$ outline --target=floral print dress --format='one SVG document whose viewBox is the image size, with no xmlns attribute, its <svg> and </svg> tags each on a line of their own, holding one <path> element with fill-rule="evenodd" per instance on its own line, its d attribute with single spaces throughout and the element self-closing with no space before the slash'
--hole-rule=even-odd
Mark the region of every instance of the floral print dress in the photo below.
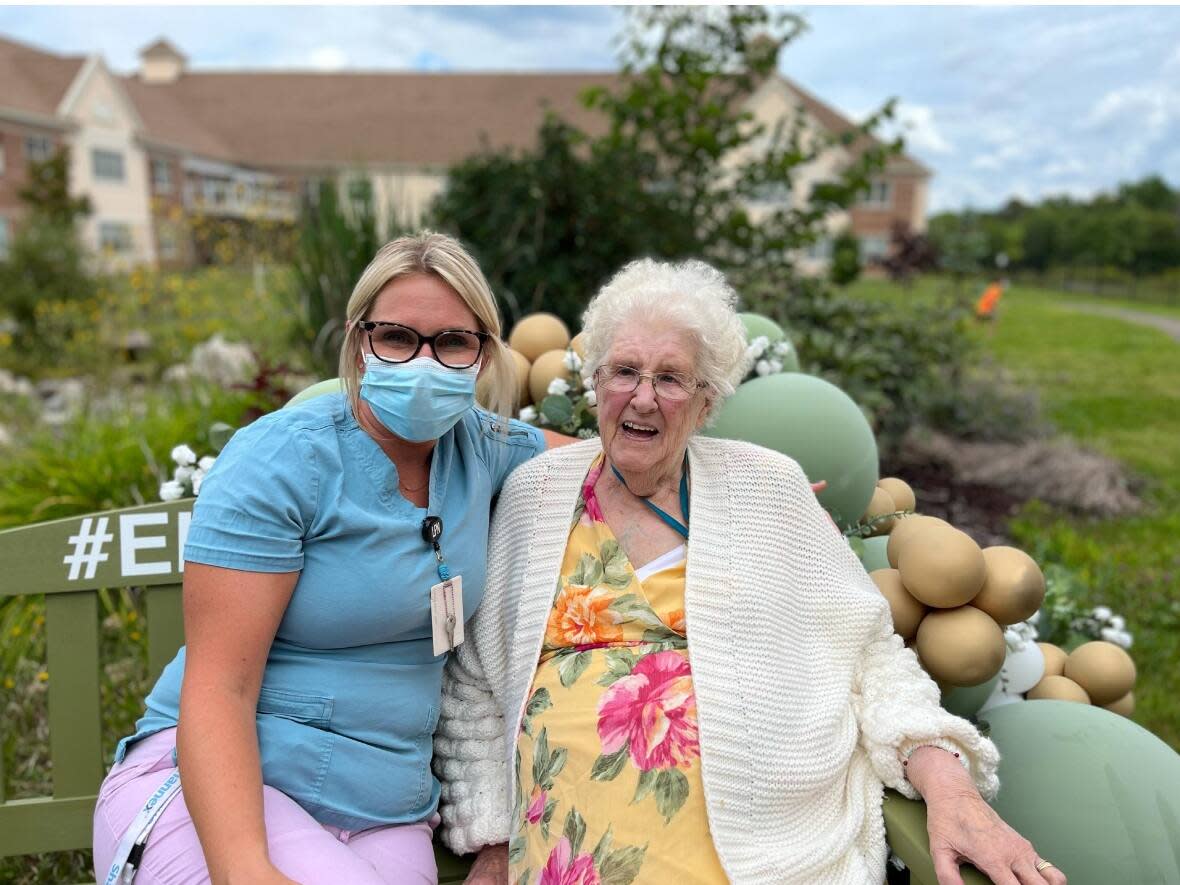
<svg viewBox="0 0 1180 885">
<path fill-rule="evenodd" d="M 602 517 L 593 488 L 604 466 L 601 456 L 586 476 L 566 548 L 559 582 L 517 743 L 514 830 L 509 846 L 510 882 L 523 885 L 619 885 L 674 882 L 681 885 L 727 883 L 710 835 L 701 778 L 696 704 L 688 653 L 684 619 L 685 551 L 683 545 L 636 572 Z"/>
</svg>

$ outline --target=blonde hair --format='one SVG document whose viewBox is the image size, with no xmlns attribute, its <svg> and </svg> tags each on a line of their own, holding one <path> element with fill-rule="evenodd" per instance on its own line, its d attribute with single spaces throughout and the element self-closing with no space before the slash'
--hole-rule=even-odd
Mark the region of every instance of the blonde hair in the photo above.
<svg viewBox="0 0 1180 885">
<path fill-rule="evenodd" d="M 399 237 L 383 246 L 360 276 L 349 299 L 346 310 L 346 332 L 340 350 L 339 375 L 354 415 L 358 408 L 364 333 L 357 323 L 366 319 L 381 291 L 392 281 L 412 274 L 432 274 L 448 284 L 477 318 L 481 331 L 489 333 L 481 354 L 480 404 L 491 411 L 506 417 L 510 416 L 517 393 L 515 368 L 501 339 L 502 324 L 491 289 L 477 263 L 456 238 L 424 229 L 416 234 Z"/>
</svg>

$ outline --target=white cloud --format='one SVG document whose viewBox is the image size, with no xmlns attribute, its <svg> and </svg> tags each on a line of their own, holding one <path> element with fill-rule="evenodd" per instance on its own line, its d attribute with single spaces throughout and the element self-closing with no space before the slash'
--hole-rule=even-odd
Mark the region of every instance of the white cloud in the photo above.
<svg viewBox="0 0 1180 885">
<path fill-rule="evenodd" d="M 325 71 L 336 71 L 344 69 L 348 63 L 348 55 L 336 45 L 318 47 L 312 51 L 310 57 L 310 64 L 312 68 Z"/>
<path fill-rule="evenodd" d="M 1162 131 L 1173 119 L 1180 118 L 1180 98 L 1173 90 L 1160 85 L 1144 85 L 1127 87 L 1109 91 L 1093 106 L 1083 123 L 1086 128 L 1099 129 L 1117 122 L 1126 122 L 1133 131 L 1146 129 L 1149 134 L 1154 135 Z"/>
<path fill-rule="evenodd" d="M 937 126 L 933 109 L 924 105 L 904 103 L 898 106 L 897 118 L 907 143 L 907 148 L 915 151 L 933 154 L 945 154 L 953 152 L 953 146 L 944 136 Z"/>
<path fill-rule="evenodd" d="M 1044 167 L 1043 171 L 1046 176 L 1059 177 L 1083 174 L 1086 170 L 1086 166 L 1075 157 L 1063 157 L 1049 163 Z"/>
</svg>

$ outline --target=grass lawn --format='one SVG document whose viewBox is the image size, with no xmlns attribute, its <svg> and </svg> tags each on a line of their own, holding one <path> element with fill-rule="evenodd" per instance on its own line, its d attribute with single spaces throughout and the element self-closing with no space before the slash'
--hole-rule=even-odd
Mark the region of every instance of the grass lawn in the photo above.
<svg viewBox="0 0 1180 885">
<path fill-rule="evenodd" d="M 1138 517 L 1113 520 L 1087 520 L 1062 516 L 1034 503 L 1026 507 L 1010 527 L 1017 544 L 1041 562 L 1057 561 L 1076 571 L 1087 588 L 1087 604 L 1106 604 L 1125 617 L 1136 640 L 1131 651 L 1139 670 L 1134 719 L 1180 750 L 1180 391 L 1180 344 L 1160 331 L 1111 318 L 1068 310 L 1071 303 L 1098 303 L 1180 317 L 1180 309 L 1124 301 L 1102 300 L 1015 286 L 1004 295 L 996 322 L 978 330 L 980 344 L 1022 383 L 1039 389 L 1047 415 L 1061 431 L 1084 445 L 1121 460 L 1142 480 L 1146 511 Z M 885 281 L 859 281 L 851 293 L 879 299 L 933 299 L 950 294 L 950 283 L 927 278 L 908 291 Z M 965 287 L 961 296 L 972 300 L 982 286 Z"/>
</svg>

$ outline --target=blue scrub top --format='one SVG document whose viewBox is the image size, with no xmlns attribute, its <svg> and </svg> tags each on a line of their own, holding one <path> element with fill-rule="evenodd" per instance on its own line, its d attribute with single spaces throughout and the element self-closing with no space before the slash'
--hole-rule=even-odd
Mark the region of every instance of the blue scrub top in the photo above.
<svg viewBox="0 0 1180 885">
<path fill-rule="evenodd" d="M 470 619 L 484 593 L 490 504 L 510 471 L 545 448 L 539 429 L 473 408 L 436 445 L 430 470 L 429 511 L 401 497 L 395 465 L 355 420 L 344 395 L 324 395 L 265 416 L 237 432 L 218 457 L 195 504 L 185 550 L 186 561 L 257 572 L 301 572 L 267 658 L 256 716 L 264 782 L 297 800 L 317 821 L 350 830 L 424 820 L 436 810 L 440 788 L 431 771 L 432 737 L 438 717 L 444 656 L 433 656 L 428 589 L 438 581 L 436 560 L 419 527 L 428 513 L 443 519 L 442 551 L 453 575 L 462 575 L 464 614 Z M 185 649 L 166 668 L 146 700 L 146 713 L 115 751 L 120 762 L 132 742 L 177 724 Z"/>
</svg>

